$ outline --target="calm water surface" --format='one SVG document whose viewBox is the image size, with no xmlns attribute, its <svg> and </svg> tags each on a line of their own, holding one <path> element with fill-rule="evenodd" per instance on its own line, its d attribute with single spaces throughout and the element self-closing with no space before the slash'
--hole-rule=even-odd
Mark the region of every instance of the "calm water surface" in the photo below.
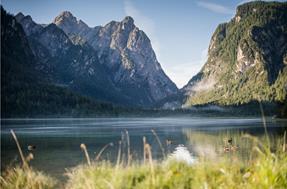
<svg viewBox="0 0 287 189">
<path fill-rule="evenodd" d="M 1 120 L 1 167 L 2 171 L 6 166 L 19 162 L 18 152 L 9 130 L 13 129 L 17 136 L 25 154 L 28 154 L 27 145 L 35 145 L 36 149 L 33 153 L 35 159 L 31 162 L 32 166 L 39 170 L 47 172 L 53 176 L 57 177 L 61 175 L 65 172 L 65 168 L 69 168 L 85 161 L 83 154 L 80 148 L 80 143 L 86 143 L 91 158 L 95 157 L 95 152 L 99 152 L 102 147 L 109 143 L 115 144 L 103 153 L 102 158 L 114 162 L 117 154 L 119 140 L 123 139 L 123 152 L 126 153 L 126 138 L 125 131 L 128 131 L 130 138 L 132 156 L 134 160 L 140 161 L 142 157 L 142 140 L 143 136 L 147 136 L 147 140 L 151 145 L 154 158 L 161 159 L 161 152 L 158 144 L 150 129 L 154 129 L 159 137 L 166 151 L 172 151 L 177 145 L 184 144 L 192 153 L 192 147 L 185 131 L 207 133 L 210 135 L 218 135 L 221 133 L 246 132 L 257 136 L 264 134 L 261 118 L 204 118 L 198 117 L 196 118 L 188 117 L 166 118 L 106 118 L 84 119 L 49 119 Z M 287 126 L 287 121 L 275 121 L 271 119 L 267 119 L 268 133 L 275 135 L 282 135 Z M 171 141 L 171 145 L 166 146 L 166 140 Z"/>
</svg>

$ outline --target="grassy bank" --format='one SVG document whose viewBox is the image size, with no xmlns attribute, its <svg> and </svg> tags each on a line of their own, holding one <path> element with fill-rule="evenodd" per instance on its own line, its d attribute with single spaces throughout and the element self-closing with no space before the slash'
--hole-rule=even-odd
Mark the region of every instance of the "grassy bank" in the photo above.
<svg viewBox="0 0 287 189">
<path fill-rule="evenodd" d="M 29 169 L 18 167 L 14 168 L 10 168 L 8 169 L 3 173 L 1 173 L 0 182 L 0 188 L 5 189 L 50 189 L 55 188 L 57 181 L 41 172 L 33 170 L 34 169 L 29 168 Z"/>
<path fill-rule="evenodd" d="M 182 162 L 167 162 L 156 164 L 154 166 L 154 170 L 152 173 L 150 165 L 137 165 L 124 168 L 116 169 L 112 165 L 105 163 L 99 165 L 85 166 L 80 166 L 69 173 L 69 179 L 66 185 L 66 188 L 135 188 L 287 188 L 287 162 L 286 157 L 280 156 L 269 156 L 263 155 L 251 164 L 246 166 L 236 161 L 229 161 L 215 162 L 201 161 L 191 166 L 188 165 Z"/>
<path fill-rule="evenodd" d="M 81 165 L 69 171 L 67 175 L 68 179 L 66 184 L 66 188 L 76 189 L 83 188 L 119 188 L 123 189 L 130 188 L 161 188 L 165 189 L 172 188 L 238 188 L 287 188 L 287 160 L 286 147 L 282 137 L 275 140 L 271 149 L 267 143 L 249 135 L 242 135 L 242 138 L 249 141 L 248 145 L 252 143 L 252 148 L 250 148 L 250 160 L 241 159 L 241 154 L 236 152 L 229 152 L 215 159 L 211 158 L 205 154 L 199 155 L 197 159 L 191 164 L 183 160 L 176 160 L 171 154 L 166 160 L 159 162 L 151 161 L 147 158 L 145 163 L 135 164 L 129 166 L 119 165 L 113 165 L 108 162 L 95 162 L 90 165 Z"/>
<path fill-rule="evenodd" d="M 196 157 L 191 163 L 184 158 L 177 158 L 172 154 L 167 154 L 163 161 L 156 161 L 152 159 L 151 148 L 148 143 L 144 143 L 145 159 L 139 163 L 131 161 L 131 158 L 122 159 L 120 150 L 117 163 L 113 163 L 89 158 L 89 154 L 86 146 L 82 143 L 83 157 L 87 159 L 87 164 L 80 165 L 74 168 L 69 170 L 65 173 L 67 180 L 62 185 L 55 185 L 58 181 L 42 173 L 25 166 L 28 162 L 24 160 L 24 168 L 10 168 L 1 175 L 0 185 L 2 189 L 42 188 L 46 189 L 53 188 L 80 189 L 107 188 L 123 189 L 134 188 L 157 188 L 168 189 L 174 188 L 178 189 L 185 188 L 268 188 L 287 188 L 287 168 L 286 135 L 275 138 L 265 136 L 258 138 L 245 134 L 238 134 L 232 135 L 233 139 L 233 145 L 229 144 L 230 150 L 225 152 L 221 149 L 225 145 L 222 141 L 226 136 L 205 135 L 199 132 L 194 132 L 184 131 L 193 146 L 202 139 L 206 142 L 200 142 L 203 153 L 195 151 Z M 238 149 L 231 151 L 232 146 L 239 145 Z M 180 157 L 188 156 L 181 152 Z M 210 149 L 211 144 L 213 144 L 213 153 Z M 244 156 L 249 158 L 242 158 L 242 152 Z M 125 157 L 129 157 L 126 153 Z"/>
</svg>

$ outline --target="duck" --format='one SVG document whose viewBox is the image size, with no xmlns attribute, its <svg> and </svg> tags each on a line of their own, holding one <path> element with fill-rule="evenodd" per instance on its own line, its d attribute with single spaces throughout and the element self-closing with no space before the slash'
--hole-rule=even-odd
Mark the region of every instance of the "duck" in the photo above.
<svg viewBox="0 0 287 189">
<path fill-rule="evenodd" d="M 233 146 L 231 146 L 231 151 L 237 151 L 239 147 L 235 145 Z"/>
<path fill-rule="evenodd" d="M 167 146 L 171 145 L 172 143 L 173 142 L 169 139 L 167 139 L 166 142 Z"/>
<path fill-rule="evenodd" d="M 232 145 L 232 140 L 233 142 L 232 138 L 229 138 L 227 141 L 229 145 Z"/>
<path fill-rule="evenodd" d="M 231 149 L 227 146 L 224 146 L 224 152 L 229 152 L 230 150 Z"/>
<path fill-rule="evenodd" d="M 30 151 L 34 151 L 36 148 L 36 146 L 34 145 L 28 145 L 28 150 Z"/>
</svg>

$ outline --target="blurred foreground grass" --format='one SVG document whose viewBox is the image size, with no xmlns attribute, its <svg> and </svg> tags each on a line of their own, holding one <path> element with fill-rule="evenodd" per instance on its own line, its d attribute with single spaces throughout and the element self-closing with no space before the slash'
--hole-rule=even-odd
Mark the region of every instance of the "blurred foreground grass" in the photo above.
<svg viewBox="0 0 287 189">
<path fill-rule="evenodd" d="M 55 188 L 78 189 L 92 189 L 96 188 L 125 189 L 134 188 L 151 189 L 162 188 L 160 189 L 212 188 L 287 188 L 287 172 L 286 131 L 284 136 L 273 137 L 261 137 L 257 138 L 247 134 L 241 133 L 225 135 L 210 135 L 198 132 L 191 132 L 187 130 L 184 132 L 194 150 L 196 157 L 192 163 L 184 160 L 180 160 L 169 154 L 166 159 L 159 161 L 153 161 L 149 144 L 146 144 L 145 162 L 139 163 L 134 162 L 126 163 L 130 160 L 118 160 L 117 164 L 106 161 L 102 161 L 90 160 L 87 149 L 85 145 L 80 146 L 85 152 L 88 164 L 81 165 L 66 171 L 67 180 L 62 186 L 56 185 L 57 180 L 50 177 L 42 173 L 26 167 L 10 168 L 1 174 L 0 183 L 1 188 L 6 189 L 43 189 Z M 240 147 L 235 151 L 225 152 L 222 150 L 224 145 L 223 139 L 231 136 L 233 140 L 233 144 Z M 180 157 L 187 154 L 177 154 Z"/>
</svg>

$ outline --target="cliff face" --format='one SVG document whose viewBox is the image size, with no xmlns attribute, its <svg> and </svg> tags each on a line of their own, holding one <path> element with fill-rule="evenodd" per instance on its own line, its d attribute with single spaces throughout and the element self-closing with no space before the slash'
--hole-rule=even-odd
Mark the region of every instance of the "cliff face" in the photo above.
<svg viewBox="0 0 287 189">
<path fill-rule="evenodd" d="M 93 48 L 86 43 L 76 43 L 71 39 L 59 28 L 54 23 L 44 26 L 46 27 L 41 27 L 34 22 L 29 16 L 19 16 L 23 14 L 16 15 L 17 21 L 21 24 L 28 38 L 29 44 L 35 58 L 35 69 L 39 72 L 44 73 L 43 77 L 53 85 L 58 86 L 65 87 L 80 94 L 94 98 L 95 100 L 112 102 L 116 104 L 126 103 L 128 105 L 133 105 L 132 103 L 128 104 L 128 99 L 116 89 L 105 68 L 100 62 Z M 36 30 L 33 28 L 40 28 Z"/>
<path fill-rule="evenodd" d="M 40 25 L 35 23 L 30 16 L 25 16 L 21 13 L 16 15 L 16 19 L 22 26 L 29 40 L 30 45 L 33 52 L 38 61 L 37 69 L 46 73 L 51 82 L 57 85 L 65 86 L 82 94 L 90 96 L 98 100 L 102 100 L 123 105 L 148 107 L 160 100 L 178 91 L 174 83 L 166 76 L 157 60 L 151 45 L 150 41 L 143 31 L 139 30 L 134 24 L 134 20 L 130 17 L 126 17 L 123 21 L 119 22 L 112 21 L 103 27 L 99 26 L 91 28 L 82 21 L 77 19 L 69 11 L 65 11 L 55 18 L 53 23 L 45 26 Z"/>
<path fill-rule="evenodd" d="M 21 26 L 12 15 L 8 14 L 1 6 L 1 94 L 1 118 L 10 118 L 44 117 L 49 116 L 55 117 L 60 116 L 93 116 L 101 114 L 107 114 L 114 115 L 122 110 L 110 104 L 102 103 L 98 102 L 86 97 L 73 92 L 66 86 L 56 84 L 55 71 L 61 69 L 54 69 L 54 66 L 60 66 L 56 61 L 50 62 L 50 52 L 55 52 L 51 49 L 44 48 L 41 43 L 37 43 L 33 41 L 34 45 L 30 45 L 31 37 L 29 40 L 25 33 L 26 29 Z M 49 31 L 54 31 L 56 26 L 49 26 L 43 32 L 38 34 L 42 36 L 48 35 Z M 31 19 L 23 17 L 26 23 L 37 28 L 35 24 L 31 23 Z M 60 31 L 63 35 L 59 35 L 66 41 L 64 32 Z M 26 31 L 27 33 L 36 31 L 33 29 Z M 68 70 L 64 70 L 65 73 L 72 73 Z M 38 32 L 43 29 L 40 26 L 40 30 L 37 29 Z M 51 40 L 50 43 L 57 43 Z M 47 41 L 42 41 L 44 45 Z M 70 51 L 68 48 L 67 53 Z M 72 45 L 72 43 L 66 43 Z"/>
<path fill-rule="evenodd" d="M 273 102 L 282 102 L 286 99 L 287 81 L 287 3 L 267 2 L 251 2 L 242 5 L 237 8 L 236 15 L 230 22 L 219 25 L 214 33 L 210 42 L 208 53 L 208 60 L 199 73 L 188 82 L 189 83 L 180 90 L 184 97 L 184 106 L 212 103 L 222 105 L 244 104 L 254 100 Z"/>
<path fill-rule="evenodd" d="M 157 60 L 149 39 L 144 32 L 134 25 L 134 21 L 132 17 L 126 17 L 120 22 L 112 21 L 104 26 L 98 26 L 94 28 L 90 28 L 82 21 L 77 19 L 70 13 L 65 11 L 55 18 L 54 23 L 66 33 L 71 38 L 76 36 L 85 41 L 95 49 L 101 64 L 105 65 L 111 74 L 111 77 L 116 86 L 120 88 L 123 93 L 132 98 L 136 98 L 140 104 L 151 103 L 162 99 L 177 92 L 177 89 L 174 83 L 166 76 Z"/>
</svg>

